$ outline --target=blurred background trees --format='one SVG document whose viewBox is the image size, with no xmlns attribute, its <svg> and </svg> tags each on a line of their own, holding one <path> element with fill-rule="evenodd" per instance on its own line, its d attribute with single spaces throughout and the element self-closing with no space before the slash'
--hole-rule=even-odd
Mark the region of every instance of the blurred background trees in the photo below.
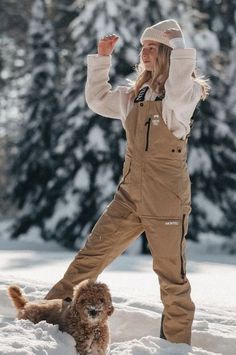
<svg viewBox="0 0 236 355">
<path fill-rule="evenodd" d="M 235 203 L 236 195 L 235 132 L 236 104 L 235 99 L 236 79 L 235 3 L 217 0 L 169 2 L 132 0 L 123 1 L 95 0 L 80 1 L 60 0 L 21 0 L 2 0 L 0 4 L 0 87 L 1 91 L 0 104 L 0 182 L 1 186 L 0 199 L 1 218 L 12 218 L 11 236 L 17 238 L 24 234 L 29 234 L 32 227 L 37 228 L 42 238 L 46 240 L 53 239 L 70 248 L 79 248 L 105 207 L 112 198 L 120 177 L 125 147 L 125 135 L 120 121 L 100 117 L 87 108 L 84 97 L 84 87 L 86 79 L 86 55 L 95 52 L 98 39 L 106 33 L 116 33 L 121 36 L 114 54 L 110 78 L 112 85 L 126 85 L 126 78 L 133 78 L 140 48 L 139 39 L 144 28 L 166 18 L 175 18 L 182 26 L 188 47 L 196 47 L 199 71 L 209 77 L 212 87 L 210 98 L 201 103 L 195 113 L 193 129 L 189 141 L 189 168 L 192 184 L 192 200 L 193 208 L 190 220 L 189 238 L 197 241 L 201 233 L 225 236 L 225 246 L 229 252 L 236 252 Z M 140 250 L 147 253 L 147 247 L 144 239 Z"/>
</svg>

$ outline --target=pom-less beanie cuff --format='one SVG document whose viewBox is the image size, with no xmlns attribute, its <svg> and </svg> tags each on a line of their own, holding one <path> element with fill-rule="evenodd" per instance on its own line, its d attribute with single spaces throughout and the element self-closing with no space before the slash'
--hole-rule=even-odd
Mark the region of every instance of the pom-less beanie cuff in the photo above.
<svg viewBox="0 0 236 355">
<path fill-rule="evenodd" d="M 144 40 L 151 40 L 159 42 L 164 44 L 169 45 L 169 39 L 164 35 L 163 31 L 160 31 L 152 27 L 147 27 L 149 28 L 146 28 L 142 35 L 141 40 L 142 45 Z"/>
<path fill-rule="evenodd" d="M 147 27 L 144 31 L 140 39 L 142 45 L 144 40 L 150 40 L 165 44 L 166 45 L 170 47 L 172 47 L 168 38 L 164 33 L 164 31 L 170 28 L 174 28 L 180 30 L 183 40 L 183 34 L 181 29 L 179 25 L 176 20 L 171 19 L 163 21 L 162 21 L 150 27 Z"/>
</svg>

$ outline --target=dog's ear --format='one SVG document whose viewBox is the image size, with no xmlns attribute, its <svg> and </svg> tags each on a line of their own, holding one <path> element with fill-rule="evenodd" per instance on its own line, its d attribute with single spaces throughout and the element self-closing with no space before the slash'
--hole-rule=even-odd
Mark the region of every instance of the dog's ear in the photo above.
<svg viewBox="0 0 236 355">
<path fill-rule="evenodd" d="M 114 310 L 114 308 L 112 304 L 110 304 L 108 308 L 108 310 L 107 315 L 110 316 L 113 314 Z"/>
<path fill-rule="evenodd" d="M 76 285 L 73 290 L 73 298 L 77 298 L 78 297 L 80 293 L 82 293 L 84 288 L 87 287 L 88 283 L 89 285 L 90 280 L 88 279 L 85 280 Z"/>
</svg>

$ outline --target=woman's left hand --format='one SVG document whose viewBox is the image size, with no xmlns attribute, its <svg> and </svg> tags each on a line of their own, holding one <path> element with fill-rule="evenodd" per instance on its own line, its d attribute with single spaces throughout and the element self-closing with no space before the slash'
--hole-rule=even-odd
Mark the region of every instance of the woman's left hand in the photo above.
<svg viewBox="0 0 236 355">
<path fill-rule="evenodd" d="M 169 41 L 170 40 L 174 38 L 182 38 L 182 32 L 179 30 L 174 28 L 170 28 L 166 30 L 165 29 L 164 33 L 167 38 L 168 36 Z"/>
</svg>

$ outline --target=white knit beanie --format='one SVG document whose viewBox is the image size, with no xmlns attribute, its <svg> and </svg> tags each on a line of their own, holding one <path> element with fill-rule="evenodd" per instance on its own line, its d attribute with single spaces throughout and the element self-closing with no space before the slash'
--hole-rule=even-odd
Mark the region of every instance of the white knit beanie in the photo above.
<svg viewBox="0 0 236 355">
<path fill-rule="evenodd" d="M 147 27 L 144 31 L 142 35 L 140 41 L 142 45 L 144 40 L 151 40 L 156 41 L 160 43 L 162 43 L 170 47 L 172 47 L 170 44 L 168 37 L 164 35 L 164 31 L 168 29 L 173 28 L 177 29 L 181 31 L 182 39 L 183 37 L 184 40 L 182 31 L 179 25 L 176 20 L 172 19 L 167 19 L 169 20 L 162 21 L 150 27 Z"/>
</svg>

